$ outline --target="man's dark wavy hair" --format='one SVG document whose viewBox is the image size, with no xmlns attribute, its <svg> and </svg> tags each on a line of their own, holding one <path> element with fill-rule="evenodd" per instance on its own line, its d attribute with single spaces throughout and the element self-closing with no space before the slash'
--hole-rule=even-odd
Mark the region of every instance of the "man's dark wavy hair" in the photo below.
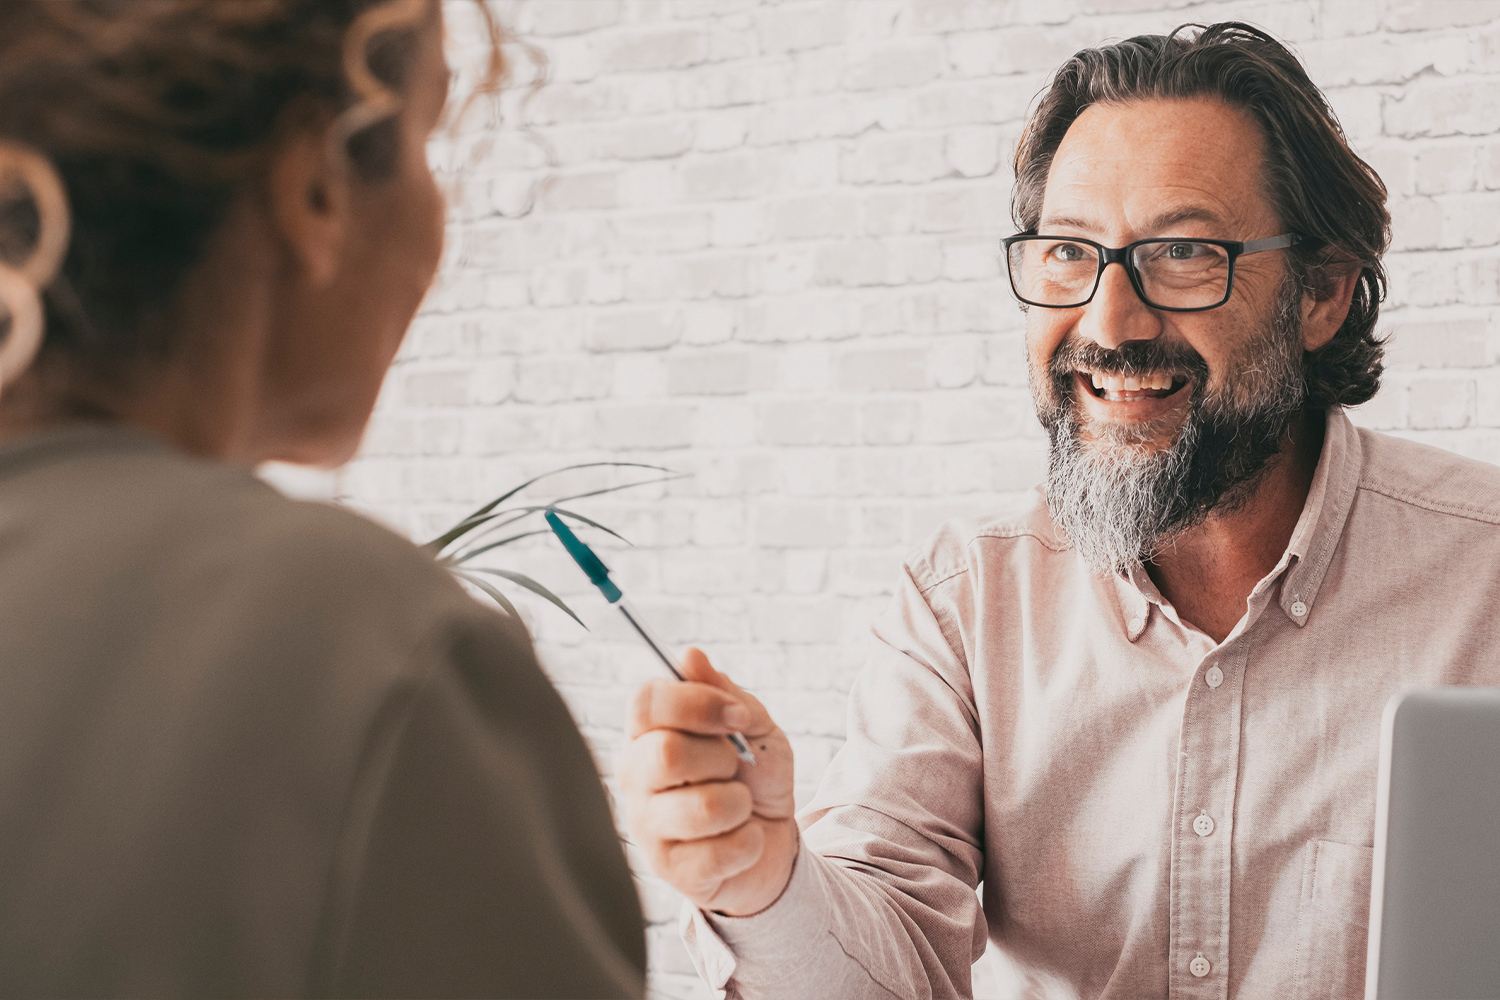
<svg viewBox="0 0 1500 1000">
<path fill-rule="evenodd" d="M 1309 407 L 1354 406 L 1375 396 L 1382 373 L 1383 341 L 1373 333 L 1387 282 L 1381 259 L 1389 244 L 1390 216 L 1385 207 L 1386 189 L 1376 172 L 1352 151 L 1332 109 L 1291 51 L 1269 34 L 1240 22 L 1181 26 L 1168 35 L 1141 35 L 1113 45 L 1081 50 L 1060 68 L 1027 124 L 1016 153 L 1013 215 L 1022 231 L 1035 232 L 1051 162 L 1069 127 L 1090 105 L 1151 99 L 1218 98 L 1249 113 L 1259 126 L 1267 148 L 1267 192 L 1286 229 L 1305 238 L 1289 251 L 1293 277 L 1315 293 L 1356 266 L 1360 273 L 1349 314 L 1331 342 L 1304 358 Z"/>
</svg>

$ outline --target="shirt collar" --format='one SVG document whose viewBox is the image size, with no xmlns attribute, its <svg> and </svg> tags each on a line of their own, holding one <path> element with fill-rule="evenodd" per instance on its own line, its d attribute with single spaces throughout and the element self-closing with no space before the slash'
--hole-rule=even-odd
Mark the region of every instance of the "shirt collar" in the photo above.
<svg viewBox="0 0 1500 1000">
<path fill-rule="evenodd" d="M 1277 578 L 1284 576 L 1278 602 L 1286 616 L 1300 628 L 1309 620 L 1325 575 L 1349 513 L 1359 481 L 1363 450 L 1358 431 L 1339 406 L 1327 409 L 1323 446 L 1304 507 L 1287 547 L 1276 567 L 1255 587 L 1258 594 L 1273 586 Z M 1131 643 L 1142 634 L 1155 604 L 1161 614 L 1162 597 L 1143 566 L 1139 562 L 1117 576 L 1121 622 Z"/>
<path fill-rule="evenodd" d="M 1310 616 L 1350 511 L 1358 486 L 1363 459 L 1359 433 L 1340 407 L 1330 407 L 1327 412 L 1323 446 L 1304 508 L 1278 569 L 1285 572 L 1279 603 L 1288 618 L 1301 628 Z"/>
</svg>

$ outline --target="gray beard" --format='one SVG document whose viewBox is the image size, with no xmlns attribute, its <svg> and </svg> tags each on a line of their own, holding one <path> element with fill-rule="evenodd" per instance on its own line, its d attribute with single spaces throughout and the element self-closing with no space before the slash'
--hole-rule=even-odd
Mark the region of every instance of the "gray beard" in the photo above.
<svg viewBox="0 0 1500 1000">
<path fill-rule="evenodd" d="M 1266 330 L 1230 362 L 1225 388 L 1208 390 L 1208 369 L 1201 356 L 1187 347 L 1138 340 L 1111 351 L 1090 343 L 1064 341 L 1049 364 L 1050 400 L 1032 387 L 1039 417 L 1050 438 L 1049 470 L 1045 490 L 1048 506 L 1055 523 L 1094 572 L 1109 575 L 1153 559 L 1172 538 L 1215 514 L 1226 514 L 1242 507 L 1279 454 L 1291 421 L 1302 411 L 1306 400 L 1300 315 L 1301 288 L 1288 280 L 1279 291 L 1276 312 Z M 1142 447 L 1160 428 L 1090 427 L 1101 440 L 1084 441 L 1074 372 L 1079 366 L 1127 375 L 1167 369 L 1193 378 L 1189 414 L 1170 447 L 1152 452 Z"/>
</svg>

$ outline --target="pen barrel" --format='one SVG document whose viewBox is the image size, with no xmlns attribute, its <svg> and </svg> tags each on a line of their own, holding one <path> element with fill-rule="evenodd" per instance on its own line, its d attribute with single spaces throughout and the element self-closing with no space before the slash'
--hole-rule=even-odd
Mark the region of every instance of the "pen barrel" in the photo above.
<svg viewBox="0 0 1500 1000">
<path fill-rule="evenodd" d="M 623 595 L 614 604 L 641 638 L 648 645 L 677 680 L 682 681 L 686 680 L 680 669 L 678 661 L 667 644 L 658 638 Z M 748 742 L 742 733 L 734 732 L 726 735 L 740 759 L 752 764 L 758 763 Z"/>
<path fill-rule="evenodd" d="M 680 663 L 672 651 L 672 647 L 665 643 L 652 631 L 627 598 L 622 596 L 615 605 L 648 646 L 652 649 L 677 680 L 685 680 L 680 668 Z"/>
</svg>

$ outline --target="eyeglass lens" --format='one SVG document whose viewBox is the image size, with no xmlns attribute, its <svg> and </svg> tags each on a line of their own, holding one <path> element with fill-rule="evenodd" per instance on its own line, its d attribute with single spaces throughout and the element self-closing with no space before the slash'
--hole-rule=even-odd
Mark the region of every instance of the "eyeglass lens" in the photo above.
<svg viewBox="0 0 1500 1000">
<path fill-rule="evenodd" d="M 1171 309 L 1192 309 L 1216 305 L 1225 299 L 1231 272 L 1229 252 L 1218 245 L 1185 240 L 1142 243 L 1131 250 L 1130 261 L 1148 305 Z M 1008 263 L 1015 288 L 1021 299 L 1041 306 L 1079 306 L 1091 298 L 1100 275 L 1098 248 L 1088 243 L 1049 238 L 1020 239 L 1009 247 Z"/>
</svg>

